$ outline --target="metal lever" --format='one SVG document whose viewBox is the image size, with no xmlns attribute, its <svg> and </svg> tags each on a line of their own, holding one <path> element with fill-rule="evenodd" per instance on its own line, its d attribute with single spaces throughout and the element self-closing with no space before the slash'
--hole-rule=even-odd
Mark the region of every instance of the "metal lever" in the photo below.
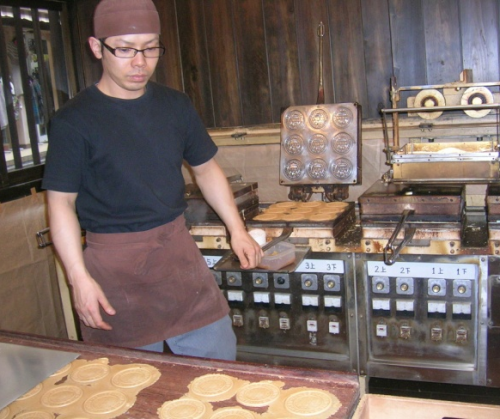
<svg viewBox="0 0 500 419">
<path fill-rule="evenodd" d="M 394 243 L 402 228 L 406 222 L 407 218 L 414 213 L 414 210 L 404 210 L 401 218 L 392 235 L 384 249 L 384 260 L 385 264 L 390 265 L 394 264 L 401 251 L 412 239 L 416 231 L 415 227 L 406 228 L 403 240 L 399 244 L 394 250 Z"/>
</svg>

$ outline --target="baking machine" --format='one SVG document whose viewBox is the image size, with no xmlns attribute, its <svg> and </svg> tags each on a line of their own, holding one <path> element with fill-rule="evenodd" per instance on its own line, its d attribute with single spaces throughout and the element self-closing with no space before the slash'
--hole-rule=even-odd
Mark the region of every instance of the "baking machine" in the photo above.
<svg viewBox="0 0 500 419">
<path fill-rule="evenodd" d="M 191 230 L 230 306 L 234 329 L 238 338 L 239 358 L 247 361 L 351 371 L 369 377 L 500 387 L 500 203 L 498 138 L 499 134 L 499 83 L 474 84 L 469 72 L 463 72 L 461 81 L 443 85 L 398 87 L 394 79 L 391 87 L 392 109 L 382 109 L 385 149 L 389 170 L 360 196 L 357 205 L 353 202 L 333 221 L 259 221 L 255 213 L 241 212 L 248 228 L 265 229 L 268 241 L 288 230 L 287 240 L 297 246 L 297 262 L 277 271 L 242 271 L 234 260 L 228 259 L 229 242 L 223 224 L 201 220 L 191 225 Z M 290 188 L 289 201 L 308 201 L 317 193 L 323 201 L 347 201 L 348 187 L 361 182 L 361 110 L 358 104 L 332 104 L 288 108 L 283 112 L 281 130 L 280 184 Z M 484 193 L 483 201 L 477 199 L 473 185 Z M 399 101 L 406 95 L 408 108 L 399 107 Z M 271 204 L 259 203 L 259 214 Z"/>
<path fill-rule="evenodd" d="M 392 109 L 382 109 L 388 172 L 359 198 L 359 214 L 361 230 L 360 252 L 356 254 L 357 302 L 358 316 L 366 319 L 359 322 L 360 346 L 360 373 L 373 377 L 500 387 L 498 372 L 498 326 L 495 302 L 498 297 L 498 262 L 491 256 L 499 245 L 492 235 L 492 219 L 483 202 L 475 202 L 468 192 L 472 185 L 482 185 L 493 193 L 499 178 L 499 112 L 498 83 L 477 84 L 471 82 L 471 72 L 463 72 L 461 81 L 443 85 L 398 87 L 394 78 L 391 87 Z M 413 125 L 413 137 L 403 139 L 401 135 L 402 125 L 410 132 Z M 407 108 L 400 107 L 399 102 L 406 95 Z M 458 129 L 451 126 L 459 120 Z"/>
<path fill-rule="evenodd" d="M 339 240 L 344 239 L 346 248 L 356 219 L 355 206 L 352 201 L 334 221 L 260 221 L 254 212 L 241 208 L 240 213 L 249 229 L 263 229 L 268 240 L 278 237 L 288 230 L 288 241 L 296 245 L 296 262 L 277 271 L 254 270 L 245 271 L 227 254 L 229 247 L 226 231 L 222 223 L 205 217 L 191 220 L 190 229 L 230 306 L 234 329 L 238 339 L 238 356 L 240 360 L 290 365 L 309 366 L 348 371 L 358 371 L 355 295 L 353 287 L 354 263 L 352 251 L 333 251 L 339 248 Z M 280 184 L 290 187 L 290 201 L 308 201 L 313 194 L 320 193 L 326 202 L 347 199 L 349 185 L 360 183 L 361 178 L 360 151 L 361 108 L 357 103 L 333 104 L 289 107 L 282 114 Z M 246 189 L 246 184 L 233 178 L 233 188 Z M 190 186 L 188 200 L 188 209 L 195 205 L 189 202 L 194 195 Z M 264 212 L 270 204 L 260 203 L 260 212 Z M 199 215 L 210 212 L 198 209 Z"/>
</svg>

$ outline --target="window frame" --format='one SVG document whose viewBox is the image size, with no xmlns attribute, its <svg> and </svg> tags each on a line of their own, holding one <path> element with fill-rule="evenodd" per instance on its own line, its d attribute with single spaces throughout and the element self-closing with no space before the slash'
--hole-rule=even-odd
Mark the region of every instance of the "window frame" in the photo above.
<svg viewBox="0 0 500 419">
<path fill-rule="evenodd" d="M 7 114 L 15 168 L 9 171 L 4 150 L 0 155 L 0 202 L 4 202 L 30 195 L 34 190 L 40 191 L 44 168 L 44 155 L 40 154 L 33 109 L 33 103 L 29 94 L 24 96 L 29 138 L 33 160 L 27 165 L 23 164 L 20 152 L 19 136 L 15 122 L 13 99 L 10 89 L 9 83 L 3 83 L 3 93 L 6 100 Z M 35 48 L 38 56 L 42 56 L 41 28 L 38 19 L 38 10 L 42 9 L 59 13 L 60 19 L 60 35 L 64 50 L 60 54 L 63 62 L 57 62 L 63 69 L 65 79 L 68 85 L 68 96 L 66 100 L 70 99 L 76 90 L 73 60 L 71 34 L 66 0 L 0 0 L 0 6 L 12 8 L 14 15 L 14 23 L 16 38 L 23 39 L 22 24 L 20 9 L 30 8 L 33 19 L 33 29 Z M 43 101 L 51 106 L 44 106 L 44 114 L 45 126 L 57 107 L 50 101 L 57 98 L 49 97 L 43 66 L 40 66 Z M 7 58 L 5 34 L 2 21 L 0 19 L 0 73 L 5 77 L 10 75 Z M 20 60 L 20 68 L 23 87 L 24 91 L 29 91 L 27 67 L 25 60 Z M 22 56 L 25 52 L 27 47 L 23 41 L 18 46 L 18 55 Z"/>
</svg>

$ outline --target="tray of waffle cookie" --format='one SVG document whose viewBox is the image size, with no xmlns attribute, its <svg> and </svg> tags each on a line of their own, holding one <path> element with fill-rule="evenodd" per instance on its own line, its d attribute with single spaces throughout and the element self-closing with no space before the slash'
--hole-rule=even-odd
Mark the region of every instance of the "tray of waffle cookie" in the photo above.
<svg viewBox="0 0 500 419">
<path fill-rule="evenodd" d="M 329 227 L 342 227 L 347 223 L 351 223 L 355 221 L 355 207 L 354 202 L 332 201 L 333 202 L 313 201 L 284 201 L 273 203 L 263 208 L 251 219 L 246 221 L 247 226 L 260 227 L 322 227 L 320 228 Z"/>
</svg>

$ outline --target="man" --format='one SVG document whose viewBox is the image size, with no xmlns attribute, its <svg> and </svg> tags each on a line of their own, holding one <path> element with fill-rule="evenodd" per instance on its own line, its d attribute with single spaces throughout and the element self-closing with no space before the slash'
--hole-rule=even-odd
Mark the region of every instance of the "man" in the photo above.
<svg viewBox="0 0 500 419">
<path fill-rule="evenodd" d="M 183 196 L 185 186 L 181 171 L 183 159 L 191 165 L 196 181 L 207 201 L 219 215 L 229 230 L 233 250 L 239 258 L 243 269 L 254 268 L 260 261 L 263 251 L 248 234 L 236 208 L 230 188 L 224 174 L 214 159 L 217 150 L 188 99 L 184 94 L 149 81 L 164 50 L 159 41 L 160 19 L 152 0 L 102 0 L 97 6 L 94 17 L 94 37 L 89 37 L 89 45 L 96 58 L 102 61 L 103 73 L 98 83 L 84 90 L 57 112 L 51 122 L 48 151 L 43 186 L 47 190 L 51 235 L 57 251 L 64 265 L 72 290 L 74 306 L 79 316 L 84 340 L 106 344 L 162 351 L 164 340 L 175 354 L 235 360 L 236 342 L 228 314 L 229 308 L 194 241 L 185 226 L 183 215 L 186 205 Z M 81 227 L 87 231 L 85 252 L 81 245 Z"/>
</svg>

